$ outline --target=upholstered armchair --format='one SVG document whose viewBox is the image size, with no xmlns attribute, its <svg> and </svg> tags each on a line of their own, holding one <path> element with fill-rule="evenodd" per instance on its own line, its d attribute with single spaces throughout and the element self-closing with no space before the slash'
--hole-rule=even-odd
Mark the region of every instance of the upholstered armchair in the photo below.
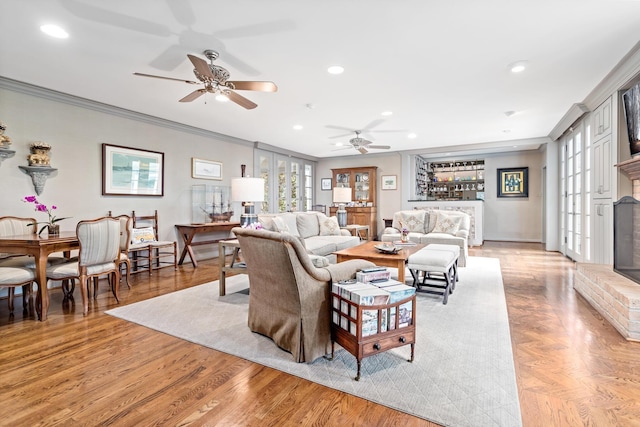
<svg viewBox="0 0 640 427">
<path fill-rule="evenodd" d="M 291 352 L 296 362 L 310 362 L 331 352 L 330 313 L 330 291 L 332 282 L 354 278 L 357 270 L 373 266 L 373 263 L 362 260 L 352 260 L 319 268 L 314 266 L 300 240 L 291 234 L 262 230 L 238 228 L 232 230 L 238 238 L 247 268 L 250 284 L 250 294 L 248 324 L 251 331 L 270 337 L 281 349 Z"/>
</svg>

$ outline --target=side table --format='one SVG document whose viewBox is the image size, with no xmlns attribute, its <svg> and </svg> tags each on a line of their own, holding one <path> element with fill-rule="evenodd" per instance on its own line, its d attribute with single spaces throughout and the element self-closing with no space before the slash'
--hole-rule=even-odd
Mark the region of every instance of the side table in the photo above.
<svg viewBox="0 0 640 427">
<path fill-rule="evenodd" d="M 246 273 L 246 265 L 242 262 L 237 262 L 239 256 L 240 246 L 239 242 L 236 238 L 235 240 L 222 240 L 218 242 L 219 250 L 218 258 L 219 256 L 219 295 L 223 297 L 226 293 L 226 285 L 225 281 L 227 273 Z M 226 248 L 233 248 L 232 258 L 229 264 L 226 263 Z"/>
<path fill-rule="evenodd" d="M 347 225 L 343 227 L 341 227 L 341 229 L 345 229 L 349 231 L 352 235 L 360 237 L 361 240 L 369 240 L 369 226 L 367 225 L 361 225 L 354 224 L 350 225 Z"/>
</svg>

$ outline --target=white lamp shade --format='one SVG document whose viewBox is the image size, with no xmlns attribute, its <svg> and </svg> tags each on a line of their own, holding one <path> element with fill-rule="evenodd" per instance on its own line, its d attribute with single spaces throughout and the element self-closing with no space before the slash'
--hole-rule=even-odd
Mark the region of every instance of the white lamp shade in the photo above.
<svg viewBox="0 0 640 427">
<path fill-rule="evenodd" d="M 352 193 L 351 188 L 347 187 L 334 187 L 333 190 L 333 202 L 336 203 L 347 203 L 351 202 L 351 195 Z"/>
<path fill-rule="evenodd" d="M 233 201 L 252 202 L 264 202 L 264 179 L 260 178 L 244 177 L 240 178 L 232 178 L 231 185 L 231 198 Z"/>
</svg>

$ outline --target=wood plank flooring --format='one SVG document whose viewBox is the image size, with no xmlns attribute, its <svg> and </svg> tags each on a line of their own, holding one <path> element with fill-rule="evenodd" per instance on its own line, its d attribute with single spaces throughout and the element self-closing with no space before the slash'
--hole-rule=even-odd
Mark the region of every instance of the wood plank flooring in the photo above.
<svg viewBox="0 0 640 427">
<path fill-rule="evenodd" d="M 293 425 L 436 426 L 431 423 L 245 360 L 206 348 L 103 314 L 105 310 L 117 306 L 105 282 L 101 282 L 98 298 L 90 304 L 90 314 L 83 318 L 80 293 L 76 288 L 76 301 L 63 305 L 61 290 L 53 290 L 49 320 L 43 323 L 20 313 L 21 299 L 17 298 L 15 318 L 9 318 L 6 300 L 0 301 L 0 399 L 3 408 L 0 425 L 14 426 L 51 425 L 167 425 L 274 426 Z M 573 263 L 558 253 L 546 253 L 539 244 L 486 242 L 482 247 L 470 249 L 470 255 L 499 258 L 502 265 L 523 421 L 524 426 L 640 426 L 640 343 L 629 343 L 572 289 Z M 121 304 L 128 304 L 218 279 L 218 264 L 216 259 L 201 261 L 197 270 L 185 263 L 176 273 L 170 267 L 157 271 L 150 277 L 143 273 L 132 276 L 132 289 L 121 286 Z"/>
</svg>

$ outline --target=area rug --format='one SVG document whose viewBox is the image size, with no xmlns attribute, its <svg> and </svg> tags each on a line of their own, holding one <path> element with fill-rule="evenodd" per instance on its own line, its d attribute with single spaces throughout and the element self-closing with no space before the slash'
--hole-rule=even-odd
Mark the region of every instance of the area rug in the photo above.
<svg viewBox="0 0 640 427">
<path fill-rule="evenodd" d="M 280 349 L 269 339 L 249 331 L 247 326 L 248 292 L 249 282 L 246 274 L 227 278 L 227 295 L 220 298 L 216 281 L 107 311 L 111 315 L 214 349 L 240 357 L 446 426 L 521 426 L 521 420 L 505 299 L 499 261 L 492 258 L 470 257 L 467 267 L 459 269 L 460 280 L 445 306 L 441 296 L 420 293 L 417 297 L 415 360 L 409 364 L 410 345 L 363 359 L 361 381 L 354 381 L 357 365 L 353 356 L 338 346 L 333 362 L 320 358 L 309 365 L 294 363 L 291 354 Z"/>
</svg>

